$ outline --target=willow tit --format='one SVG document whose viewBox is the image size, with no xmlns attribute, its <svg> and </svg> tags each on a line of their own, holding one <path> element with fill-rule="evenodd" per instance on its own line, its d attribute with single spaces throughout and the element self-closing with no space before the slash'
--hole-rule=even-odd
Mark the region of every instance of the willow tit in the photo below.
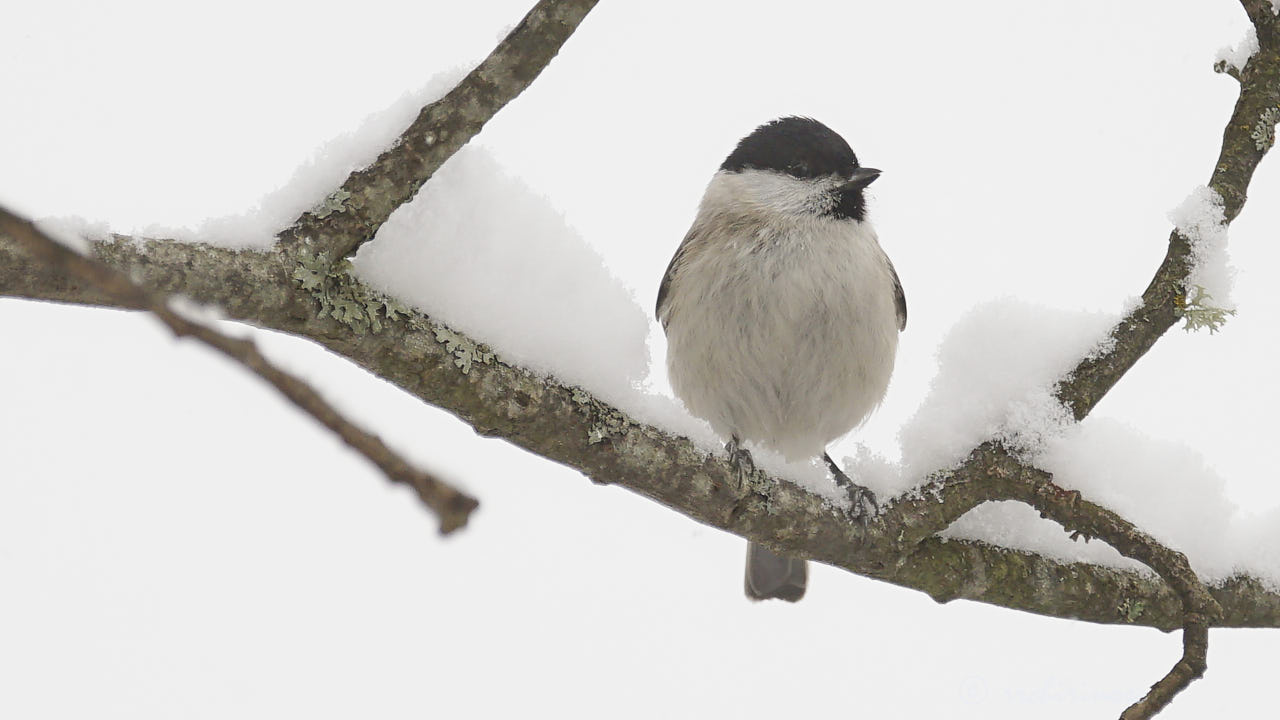
<svg viewBox="0 0 1280 720">
<path fill-rule="evenodd" d="M 669 264 L 658 293 L 656 314 L 668 337 L 667 361 L 672 388 L 691 413 L 708 421 L 716 432 L 730 439 L 727 448 L 741 478 L 751 471 L 751 458 L 741 443 L 753 442 L 781 453 L 788 461 L 822 457 L 840 485 L 852 495 L 854 515 L 865 518 L 876 509 L 873 494 L 850 481 L 826 452 L 826 445 L 863 422 L 884 397 L 893 367 L 899 332 L 906 327 L 907 311 L 901 283 L 867 218 L 864 190 L 881 172 L 861 166 L 847 142 L 822 123 L 809 118 L 789 117 L 766 123 L 741 140 L 708 184 L 692 226 Z M 748 548 L 745 587 L 748 598 L 800 600 L 807 586 L 806 561 L 776 554 L 753 543 Z"/>
</svg>

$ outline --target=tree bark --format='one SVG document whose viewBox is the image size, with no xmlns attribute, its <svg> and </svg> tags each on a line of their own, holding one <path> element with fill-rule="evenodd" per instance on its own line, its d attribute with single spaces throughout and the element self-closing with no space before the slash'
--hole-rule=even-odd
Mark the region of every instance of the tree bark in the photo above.
<svg viewBox="0 0 1280 720">
<path fill-rule="evenodd" d="M 940 602 L 963 598 L 1055 617 L 1184 630 L 1184 657 L 1125 717 L 1149 717 L 1204 670 L 1208 626 L 1280 627 L 1280 595 L 1255 577 L 1236 577 L 1207 590 L 1181 554 L 1164 547 L 1116 514 L 1054 485 L 1050 475 L 1019 460 L 994 441 L 981 444 L 958 468 L 929 477 L 918 493 L 897 499 L 868 524 L 853 520 L 811 492 L 759 473 L 742 487 L 724 459 L 704 453 L 689 441 L 640 423 L 584 391 L 522 368 L 436 319 L 405 310 L 393 299 L 380 296 L 351 274 L 342 259 L 357 248 L 502 106 L 531 83 L 594 5 L 594 0 L 543 0 L 489 57 L 447 96 L 425 108 L 411 128 L 370 167 L 352 174 L 321 211 L 304 213 L 270 251 L 234 251 L 196 244 L 115 236 L 92 244 L 94 256 L 154 294 L 179 294 L 220 307 L 233 319 L 311 339 L 428 403 L 447 409 L 485 435 L 499 437 L 553 461 L 572 466 L 597 483 L 618 484 L 696 519 L 793 556 L 809 558 L 927 593 Z M 1241 212 L 1254 170 L 1272 145 L 1280 102 L 1280 30 L 1270 0 L 1241 0 L 1256 29 L 1260 48 L 1243 68 L 1231 70 L 1241 89 L 1208 185 L 1222 197 L 1227 223 Z M 1169 238 L 1168 251 L 1137 306 L 1114 327 L 1106 351 L 1083 360 L 1056 385 L 1056 397 L 1079 421 L 1188 309 L 1191 243 L 1176 230 Z M 944 541 L 936 535 L 975 506 L 998 499 L 1027 503 L 1075 534 L 1100 538 L 1159 575 L 1072 563 L 974 541 Z M 0 230 L 0 295 L 135 310 L 146 304 L 87 284 L 29 256 L 10 233 Z"/>
</svg>

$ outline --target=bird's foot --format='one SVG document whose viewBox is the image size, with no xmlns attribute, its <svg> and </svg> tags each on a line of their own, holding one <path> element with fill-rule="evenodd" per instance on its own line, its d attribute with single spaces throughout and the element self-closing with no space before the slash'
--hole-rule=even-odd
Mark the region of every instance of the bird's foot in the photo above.
<svg viewBox="0 0 1280 720">
<path fill-rule="evenodd" d="M 845 491 L 850 500 L 852 508 L 850 512 L 851 516 L 865 523 L 879 513 L 879 507 L 875 494 L 869 489 L 854 482 L 835 462 L 828 453 L 824 453 L 823 458 L 831 472 L 837 485 Z"/>
<path fill-rule="evenodd" d="M 735 471 L 739 492 L 747 488 L 752 477 L 757 472 L 750 452 L 742 446 L 742 441 L 736 436 L 731 436 L 731 440 L 726 444 L 725 448 L 729 458 L 730 465 Z"/>
</svg>

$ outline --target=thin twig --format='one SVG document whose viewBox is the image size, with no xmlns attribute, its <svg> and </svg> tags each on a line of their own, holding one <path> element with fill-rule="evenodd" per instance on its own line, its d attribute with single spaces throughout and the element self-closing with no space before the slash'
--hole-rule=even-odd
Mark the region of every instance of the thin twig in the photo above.
<svg viewBox="0 0 1280 720">
<path fill-rule="evenodd" d="M 1201 623 L 1188 623 L 1184 628 L 1183 644 L 1184 648 L 1183 656 L 1164 678 L 1157 682 L 1142 699 L 1125 710 L 1120 720 L 1147 720 L 1153 717 L 1171 702 L 1173 698 L 1193 681 L 1201 677 L 1207 666 L 1208 625 Z"/>
<path fill-rule="evenodd" d="M 1186 279 L 1190 261 L 1190 245 L 1176 230 L 1170 236 L 1166 256 L 1136 307 L 1112 329 L 1108 349 L 1082 361 L 1056 386 L 1055 395 L 1079 420 L 1084 418 L 1109 390 L 1182 316 Z M 1277 21 L 1270 0 L 1240 0 L 1255 26 L 1260 47 L 1236 76 L 1240 81 L 1240 92 L 1231 117 L 1225 125 L 1221 148 L 1208 185 L 1222 197 L 1225 220 L 1229 225 L 1243 209 L 1252 175 L 1270 148 L 1259 146 L 1251 134 L 1263 112 L 1280 104 L 1280 40 L 1277 36 Z"/>
<path fill-rule="evenodd" d="M 1017 499 L 1032 505 L 1045 516 L 1087 538 L 1096 537 L 1106 542 L 1123 555 L 1139 561 L 1152 568 L 1181 599 L 1183 611 L 1183 655 L 1167 675 L 1157 682 L 1145 696 L 1122 714 L 1122 720 L 1140 720 L 1152 717 L 1193 681 L 1203 675 L 1207 662 L 1208 627 L 1221 619 L 1222 610 L 1192 569 L 1185 555 L 1163 545 L 1114 512 L 1083 499 L 1078 492 L 1064 490 L 1052 482 L 1049 475 L 1043 471 L 1028 469 L 1011 486 Z"/>
<path fill-rule="evenodd" d="M 306 212 L 278 237 L 281 250 L 293 251 L 305 243 L 309 252 L 333 262 L 349 255 L 372 237 L 395 209 L 412 198 L 437 169 L 477 133 L 505 105 L 524 91 L 551 61 L 598 0 L 541 0 L 478 66 L 441 99 L 424 107 L 413 124 L 368 167 L 351 173 L 333 197 L 341 199 L 335 212 L 331 206 L 321 213 Z"/>
<path fill-rule="evenodd" d="M 240 363 L 270 383 L 295 405 L 310 414 L 381 469 L 391 480 L 409 485 L 438 517 L 442 534 L 447 534 L 464 526 L 477 501 L 433 476 L 411 466 L 375 436 L 362 430 L 346 419 L 305 382 L 274 366 L 257 349 L 252 341 L 229 337 L 209 327 L 189 319 L 171 309 L 165 297 L 151 292 L 134 283 L 124 274 L 96 260 L 80 255 L 47 236 L 28 221 L 0 206 L 0 227 L 39 260 L 82 282 L 95 286 L 125 306 L 150 311 L 179 336 L 193 337 Z"/>
</svg>

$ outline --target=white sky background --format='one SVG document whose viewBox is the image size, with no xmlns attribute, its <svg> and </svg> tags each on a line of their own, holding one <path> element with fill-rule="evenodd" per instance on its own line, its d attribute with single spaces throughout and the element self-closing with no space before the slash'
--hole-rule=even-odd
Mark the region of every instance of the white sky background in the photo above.
<svg viewBox="0 0 1280 720">
<path fill-rule="evenodd" d="M 801 605 L 751 605 L 741 596 L 742 542 L 617 489 L 595 487 L 574 473 L 490 440 L 306 343 L 259 333 L 266 348 L 412 457 L 445 470 L 482 500 L 482 510 L 462 536 L 442 542 L 424 510 L 255 380 L 201 349 L 173 341 L 150 319 L 0 299 L 0 447 L 7 470 L 0 488 L 0 717 L 491 717 L 497 715 L 819 717 L 855 711 L 869 717 L 1114 717 L 1177 659 L 1178 635 L 1050 620 L 969 603 L 935 604 L 924 595 L 819 567 Z M 1235 3 L 788 3 L 601 2 L 550 68 L 475 140 L 559 209 L 650 310 L 660 277 L 712 172 L 742 134 L 778 114 L 811 114 L 838 130 L 882 177 L 873 187 L 872 217 L 902 277 L 912 314 L 886 405 L 854 439 L 896 457 L 898 431 L 927 393 L 939 340 L 968 308 L 1009 296 L 1053 307 L 1114 312 L 1143 289 L 1164 252 L 1171 210 L 1208 177 L 1235 94 L 1234 80 L 1210 72 L 1215 50 L 1240 40 L 1247 22 Z M 76 214 L 126 230 L 241 212 L 284 182 L 315 148 L 449 68 L 477 61 L 528 7 L 522 2 L 323 5 L 225 3 L 201 12 L 171 4 L 43 2 L 10 11 L 0 33 L 0 201 L 34 216 Z M 1093 413 L 1193 447 L 1222 478 L 1231 501 L 1262 513 L 1280 505 L 1267 450 L 1274 444 L 1274 268 L 1280 170 L 1265 160 L 1230 238 L 1239 313 L 1218 336 L 1171 331 Z M 1280 646 L 1270 631 L 1213 631 L 1209 673 L 1161 717 L 1194 718 L 1263 706 Z"/>
</svg>

